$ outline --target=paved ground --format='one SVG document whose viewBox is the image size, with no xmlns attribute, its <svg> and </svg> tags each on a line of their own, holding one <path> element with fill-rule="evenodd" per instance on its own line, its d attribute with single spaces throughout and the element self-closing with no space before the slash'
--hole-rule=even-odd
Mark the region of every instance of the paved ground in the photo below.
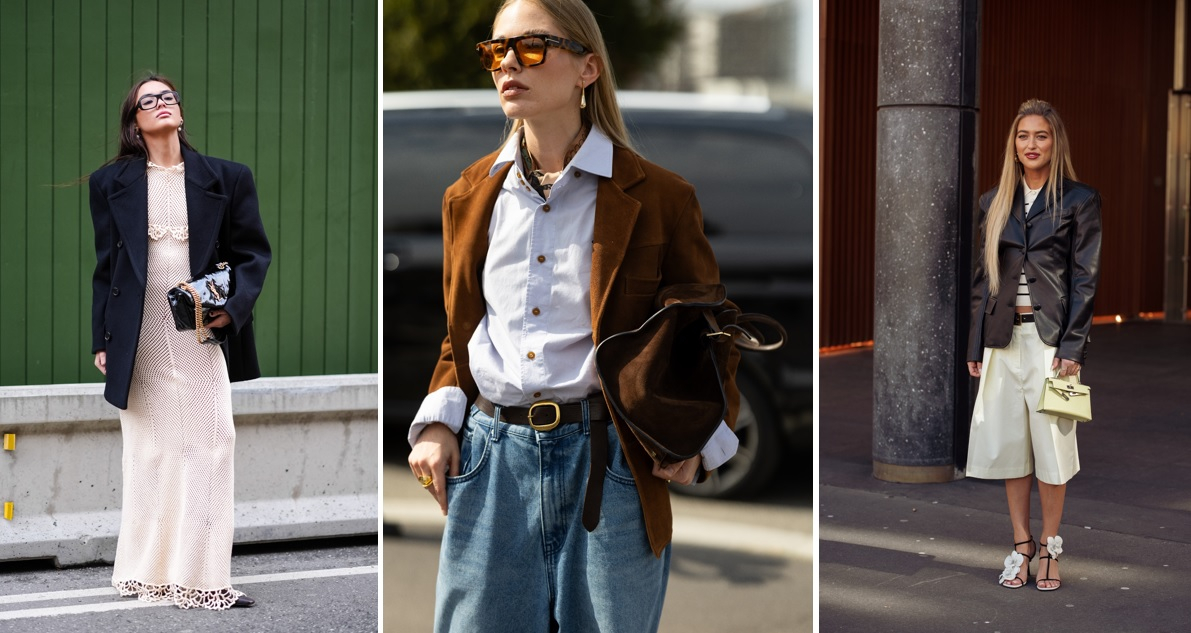
<svg viewBox="0 0 1191 633">
<path fill-rule="evenodd" d="M 995 583 L 1012 540 L 1002 483 L 972 479 L 945 484 L 912 485 L 883 483 L 871 477 L 871 398 L 856 398 L 856 392 L 871 393 L 872 352 L 866 351 L 822 357 L 820 365 L 820 632 L 1118 632 L 1170 633 L 1191 631 L 1191 406 L 1191 326 L 1134 323 L 1095 327 L 1085 381 L 1093 386 L 1095 420 L 1078 429 L 1082 470 L 1069 485 L 1063 527 L 1062 588 L 1056 592 L 1037 592 L 1033 581 L 1024 589 L 1006 590 Z M 1034 534 L 1039 535 L 1040 510 L 1034 494 Z"/>
<path fill-rule="evenodd" d="M 215 633 L 230 632 L 275 633 L 374 632 L 378 630 L 378 550 L 376 537 L 357 539 L 340 539 L 235 547 L 232 563 L 232 584 L 258 601 L 257 607 L 216 612 L 197 609 L 184 611 L 162 603 L 147 603 L 120 597 L 111 586 L 111 566 L 102 565 L 54 570 L 42 562 L 6 563 L 0 566 L 0 633 L 35 631 L 39 633 L 98 632 L 125 633 Z"/>
<path fill-rule="evenodd" d="M 670 579 L 661 627 L 662 633 L 721 633 L 728 632 L 771 633 L 808 632 L 812 630 L 813 596 L 811 477 L 810 459 L 806 457 L 792 462 L 786 472 L 762 496 L 747 502 L 712 501 L 674 495 L 675 538 Z M 384 631 L 390 633 L 430 631 L 433 620 L 434 589 L 443 521 L 437 507 L 404 466 L 386 464 L 383 477 L 383 512 L 386 524 L 399 525 L 399 531 L 384 538 Z"/>
</svg>

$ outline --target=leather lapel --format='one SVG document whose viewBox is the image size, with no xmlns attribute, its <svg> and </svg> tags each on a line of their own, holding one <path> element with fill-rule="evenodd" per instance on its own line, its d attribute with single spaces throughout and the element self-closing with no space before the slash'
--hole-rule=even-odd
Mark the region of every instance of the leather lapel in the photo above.
<svg viewBox="0 0 1191 633">
<path fill-rule="evenodd" d="M 145 175 L 146 163 L 144 158 L 121 161 L 122 167 L 114 176 L 115 190 L 108 197 L 109 210 L 118 229 L 121 240 L 130 260 L 134 273 L 142 287 L 146 284 L 147 272 L 148 231 L 147 226 L 147 181 Z"/>
<path fill-rule="evenodd" d="M 1023 186 L 1019 183 L 1016 187 L 1011 209 L 1010 217 L 1015 220 L 1020 225 L 1024 225 L 1025 218 L 1024 207 L 1024 191 Z"/>
<path fill-rule="evenodd" d="M 600 331 L 601 318 L 617 273 L 624 259 L 642 204 L 624 191 L 644 180 L 644 173 L 636 157 L 626 149 L 617 147 L 613 156 L 613 173 L 611 178 L 601 178 L 598 187 L 594 223 L 590 295 L 591 299 L 591 319 L 595 341 L 598 345 L 602 337 Z"/>
<path fill-rule="evenodd" d="M 227 208 L 228 196 L 215 190 L 219 181 L 203 156 L 193 151 L 183 148 L 183 158 L 185 163 L 186 197 L 189 232 L 189 256 L 192 278 L 205 273 L 214 261 L 220 226 Z M 223 253 L 223 260 L 227 260 L 227 256 Z"/>
</svg>

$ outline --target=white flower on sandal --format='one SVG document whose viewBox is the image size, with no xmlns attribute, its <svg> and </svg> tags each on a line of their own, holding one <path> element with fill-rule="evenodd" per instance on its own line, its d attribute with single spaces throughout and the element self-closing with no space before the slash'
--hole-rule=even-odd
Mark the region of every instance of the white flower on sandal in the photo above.
<svg viewBox="0 0 1191 633">
<path fill-rule="evenodd" d="M 1052 537 L 1048 537 L 1046 547 L 1048 552 L 1053 559 L 1057 559 L 1062 552 L 1062 547 L 1063 539 L 1057 535 Z"/>
<path fill-rule="evenodd" d="M 1006 558 L 1004 562 L 1005 568 L 999 578 L 999 582 L 1002 583 L 1009 581 L 1017 576 L 1024 561 L 1024 556 L 1019 552 L 1014 549 Z"/>
</svg>

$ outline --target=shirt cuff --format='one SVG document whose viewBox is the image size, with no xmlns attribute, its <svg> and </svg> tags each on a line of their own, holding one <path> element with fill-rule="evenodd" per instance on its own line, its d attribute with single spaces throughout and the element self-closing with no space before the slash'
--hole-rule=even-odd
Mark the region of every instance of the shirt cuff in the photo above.
<svg viewBox="0 0 1191 633">
<path fill-rule="evenodd" d="M 701 452 L 703 468 L 708 471 L 715 469 L 728 461 L 737 451 L 739 444 L 739 439 L 723 420 Z"/>
<path fill-rule="evenodd" d="M 413 419 L 407 438 L 411 447 L 415 445 L 417 439 L 422 430 L 430 424 L 437 422 L 443 423 L 457 434 L 462 426 L 467 409 L 467 396 L 459 387 L 448 386 L 439 389 L 427 395 Z"/>
</svg>

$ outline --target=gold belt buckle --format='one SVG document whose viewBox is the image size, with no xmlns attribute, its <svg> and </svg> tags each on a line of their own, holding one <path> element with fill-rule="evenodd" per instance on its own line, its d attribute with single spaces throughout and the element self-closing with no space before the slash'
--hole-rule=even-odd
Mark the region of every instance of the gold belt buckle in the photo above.
<svg viewBox="0 0 1191 633">
<path fill-rule="evenodd" d="M 540 401 L 532 404 L 529 408 L 528 418 L 529 424 L 536 431 L 542 432 L 551 430 L 558 426 L 561 420 L 561 409 L 557 402 L 550 401 Z M 534 410 L 541 406 L 548 406 L 553 408 L 555 415 L 554 421 L 547 424 L 540 425 L 533 422 Z"/>
</svg>

